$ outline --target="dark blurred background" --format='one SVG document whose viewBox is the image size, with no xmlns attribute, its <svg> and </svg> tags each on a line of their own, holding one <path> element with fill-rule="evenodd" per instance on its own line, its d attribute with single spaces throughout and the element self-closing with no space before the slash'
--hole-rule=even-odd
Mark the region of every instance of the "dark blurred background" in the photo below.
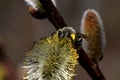
<svg viewBox="0 0 120 80">
<path fill-rule="evenodd" d="M 120 55 L 120 26 L 120 9 L 119 11 L 120 5 L 120 1 L 118 0 L 73 0 L 56 0 L 58 9 L 64 18 L 66 22 L 68 25 L 74 27 L 78 32 L 80 27 L 81 18 L 85 9 L 91 8 L 96 10 L 100 13 L 103 20 L 106 33 L 106 40 L 107 42 L 104 57 L 102 61 L 100 63 L 100 67 L 102 71 L 108 80 L 120 80 Z M 55 29 L 53 26 L 47 19 L 43 20 L 39 20 L 35 19 L 29 14 L 28 9 L 28 8 L 23 0 L 0 0 L 0 37 L 3 39 L 7 55 L 11 60 L 17 71 L 22 60 L 26 50 L 30 50 L 29 49 L 31 46 L 33 41 L 37 40 L 42 37 L 45 36 L 49 36 Z M 87 73 L 78 65 L 77 68 L 76 72 L 77 74 L 75 78 L 75 80 L 91 80 Z"/>
</svg>

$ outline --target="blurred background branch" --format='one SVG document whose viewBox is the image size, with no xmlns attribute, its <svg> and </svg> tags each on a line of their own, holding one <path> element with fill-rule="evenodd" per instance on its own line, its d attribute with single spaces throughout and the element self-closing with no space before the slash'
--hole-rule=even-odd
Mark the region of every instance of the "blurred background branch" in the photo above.
<svg viewBox="0 0 120 80">
<path fill-rule="evenodd" d="M 1 41 L 1 37 L 0 39 L 0 80 L 17 80 L 16 74 L 16 70 L 14 68 L 13 64 L 9 58 L 6 54 L 4 47 L 3 41 L 2 43 Z"/>
</svg>

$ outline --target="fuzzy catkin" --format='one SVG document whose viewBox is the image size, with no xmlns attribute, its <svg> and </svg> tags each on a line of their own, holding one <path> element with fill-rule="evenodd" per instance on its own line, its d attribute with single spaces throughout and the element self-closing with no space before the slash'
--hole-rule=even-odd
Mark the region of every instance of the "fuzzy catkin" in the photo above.
<svg viewBox="0 0 120 80">
<path fill-rule="evenodd" d="M 83 48 L 87 54 L 93 61 L 97 63 L 101 58 L 102 58 L 105 45 L 105 36 L 103 24 L 102 20 L 100 16 L 96 11 L 92 9 L 89 9 L 85 11 L 82 19 L 81 28 L 81 33 L 85 35 L 86 37 L 87 35 L 87 39 L 83 39 L 82 46 Z"/>
<path fill-rule="evenodd" d="M 24 67 L 27 71 L 25 76 L 24 74 L 23 80 L 71 80 L 74 75 L 76 74 L 74 74 L 75 68 L 76 63 L 77 65 L 77 61 L 78 55 L 76 49 L 73 48 L 73 44 L 71 43 L 71 39 L 65 37 L 63 38 L 59 38 L 56 32 L 54 35 L 47 38 L 43 38 L 36 42 L 34 44 L 31 50 L 26 53 L 26 57 L 25 57 L 23 69 Z"/>
</svg>

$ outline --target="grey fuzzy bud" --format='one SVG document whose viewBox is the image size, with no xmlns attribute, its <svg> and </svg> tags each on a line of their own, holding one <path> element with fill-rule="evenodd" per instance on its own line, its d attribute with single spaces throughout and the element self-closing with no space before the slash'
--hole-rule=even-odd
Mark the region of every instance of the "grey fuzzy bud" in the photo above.
<svg viewBox="0 0 120 80">
<path fill-rule="evenodd" d="M 37 10 L 39 9 L 43 9 L 43 8 L 40 2 L 38 1 L 40 0 L 24 0 L 29 6 Z M 53 3 L 56 7 L 56 1 L 54 0 L 52 0 Z"/>
<path fill-rule="evenodd" d="M 27 4 L 29 7 L 29 11 L 32 16 L 37 19 L 43 19 L 47 18 L 47 14 L 45 10 L 39 0 L 24 0 Z M 53 3 L 56 7 L 56 1 L 54 0 L 52 0 Z"/>
<path fill-rule="evenodd" d="M 97 63 L 101 58 L 103 56 L 103 52 L 105 47 L 105 34 L 102 20 L 100 16 L 96 11 L 92 9 L 89 9 L 85 11 L 82 19 L 81 28 L 81 33 L 87 36 L 89 38 L 87 39 L 83 39 L 83 41 L 82 46 L 85 51 L 89 57 Z"/>
</svg>

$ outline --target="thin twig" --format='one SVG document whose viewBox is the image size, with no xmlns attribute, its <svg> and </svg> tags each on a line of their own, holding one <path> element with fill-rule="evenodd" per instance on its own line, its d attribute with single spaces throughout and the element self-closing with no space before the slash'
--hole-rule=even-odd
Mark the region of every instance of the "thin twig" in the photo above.
<svg viewBox="0 0 120 80">
<path fill-rule="evenodd" d="M 91 76 L 92 80 L 106 80 L 104 76 L 98 66 L 98 65 L 95 64 L 86 54 L 82 48 L 81 49 L 77 51 L 79 55 L 79 59 L 78 60 L 81 66 L 87 71 L 90 76 Z M 46 11 L 47 12 L 49 21 L 54 25 L 56 29 L 63 28 L 65 26 L 67 26 L 65 22 L 62 17 L 58 11 L 54 6 L 51 1 L 52 0 L 39 0 L 41 3 L 43 7 Z"/>
</svg>

